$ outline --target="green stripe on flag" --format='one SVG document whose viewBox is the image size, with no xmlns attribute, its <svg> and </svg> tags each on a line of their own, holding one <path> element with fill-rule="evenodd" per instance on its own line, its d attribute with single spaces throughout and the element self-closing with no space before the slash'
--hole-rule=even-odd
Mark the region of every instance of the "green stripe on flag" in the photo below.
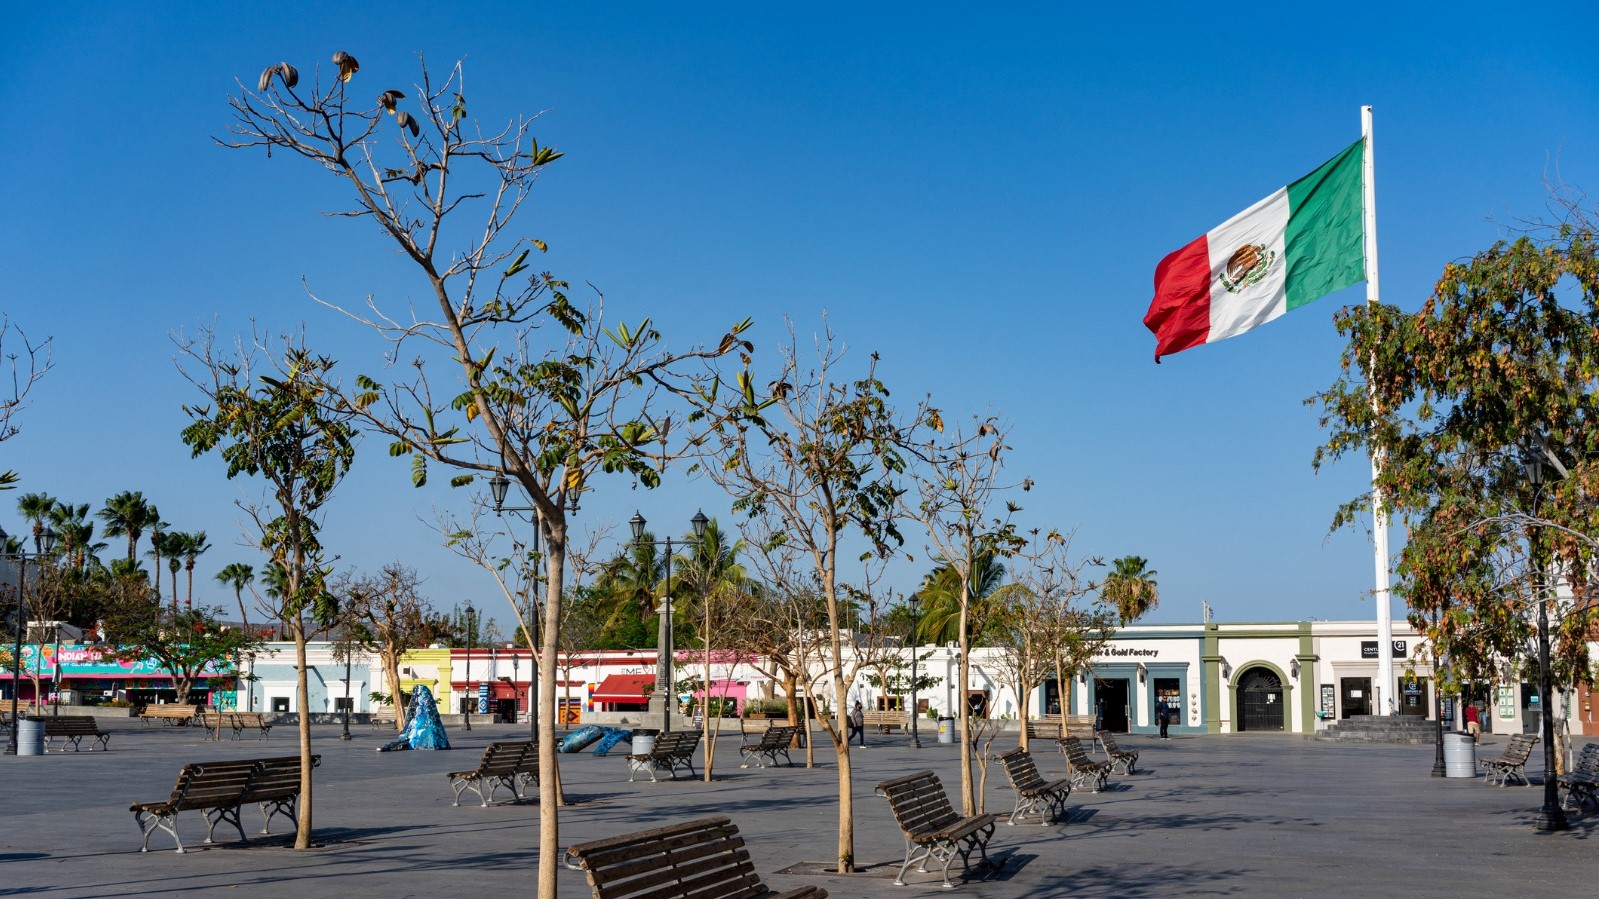
<svg viewBox="0 0 1599 899">
<path fill-rule="evenodd" d="M 1285 233 L 1286 281 L 1286 308 L 1292 310 L 1364 279 L 1362 185 L 1364 137 L 1309 174 L 1287 186 L 1290 214 Z"/>
</svg>

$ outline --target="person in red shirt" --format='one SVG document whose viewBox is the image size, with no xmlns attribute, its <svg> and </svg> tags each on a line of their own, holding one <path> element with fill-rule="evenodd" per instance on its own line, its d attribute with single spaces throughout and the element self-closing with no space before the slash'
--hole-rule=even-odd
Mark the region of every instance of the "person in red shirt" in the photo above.
<svg viewBox="0 0 1599 899">
<path fill-rule="evenodd" d="M 1468 703 L 1465 708 L 1464 712 L 1466 731 L 1472 735 L 1474 744 L 1480 741 L 1481 728 L 1479 711 L 1474 703 Z"/>
</svg>

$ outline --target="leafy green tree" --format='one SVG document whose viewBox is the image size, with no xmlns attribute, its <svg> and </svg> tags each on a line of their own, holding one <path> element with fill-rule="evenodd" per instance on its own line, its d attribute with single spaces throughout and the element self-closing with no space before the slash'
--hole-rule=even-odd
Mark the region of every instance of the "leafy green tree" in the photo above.
<svg viewBox="0 0 1599 899">
<path fill-rule="evenodd" d="M 260 534 L 260 546 L 284 576 L 278 616 L 286 621 L 295 644 L 302 781 L 295 849 L 309 849 L 312 841 L 312 763 L 306 650 L 307 618 L 326 625 L 337 609 L 326 587 L 321 525 L 325 507 L 355 458 L 357 435 L 348 414 L 330 410 L 321 381 L 336 364 L 331 358 L 314 355 L 298 341 L 286 338 L 268 373 L 257 371 L 263 364 L 252 350 L 232 359 L 219 354 L 210 333 L 179 345 L 191 367 L 184 371 L 208 402 L 183 407 L 191 422 L 180 435 L 195 457 L 215 451 L 225 463 L 228 479 L 243 475 L 263 481 L 264 499 L 256 505 L 242 505 Z"/>
<path fill-rule="evenodd" d="M 116 646 L 115 657 L 125 661 L 154 658 L 171 675 L 179 703 L 186 703 L 194 683 L 209 671 L 228 670 L 244 653 L 260 647 L 245 629 L 227 627 L 217 616 L 217 610 L 202 607 L 173 611 L 141 594 L 138 583 L 127 584 L 126 600 L 113 605 L 104 619 L 104 627 L 109 643 Z"/>
<path fill-rule="evenodd" d="M 602 647 L 611 649 L 656 648 L 658 636 L 654 622 L 658 619 L 657 598 L 664 593 L 675 595 L 675 584 L 666 584 L 666 557 L 657 544 L 654 533 L 646 531 L 641 540 L 623 545 L 612 559 L 603 564 L 591 594 L 603 623 L 598 638 Z"/>
<path fill-rule="evenodd" d="M 235 593 L 236 600 L 241 618 L 241 624 L 245 630 L 249 630 L 247 609 L 242 597 L 242 591 L 253 583 L 255 573 L 253 567 L 245 563 L 233 562 L 223 567 L 214 577 L 218 582 L 231 587 Z"/>
<path fill-rule="evenodd" d="M 1408 533 L 1396 566 L 1397 592 L 1408 604 L 1411 622 L 1428 633 L 1437 652 L 1449 652 L 1462 678 L 1493 677 L 1498 660 L 1522 657 L 1536 603 L 1561 582 L 1585 596 L 1596 556 L 1590 539 L 1599 528 L 1599 385 L 1599 268 L 1593 228 L 1579 221 L 1491 247 L 1468 260 L 1449 263 L 1421 308 L 1412 314 L 1388 304 L 1365 304 L 1339 313 L 1337 327 L 1347 340 L 1340 377 L 1317 397 L 1329 438 L 1315 457 L 1318 466 L 1353 453 L 1373 457 L 1377 495 Z M 1573 614 L 1556 620 L 1555 647 L 1559 678 L 1587 675 L 1587 618 Z M 1534 492 L 1522 464 L 1538 442 L 1567 470 Z M 1352 523 L 1373 502 L 1367 493 L 1338 507 L 1334 527 Z M 1533 565 L 1528 550 L 1535 537 L 1550 563 Z"/>
<path fill-rule="evenodd" d="M 18 498 L 18 513 L 31 524 L 33 536 L 38 541 L 57 504 L 56 498 L 42 493 L 27 493 Z"/>
<path fill-rule="evenodd" d="M 1116 609 L 1122 626 L 1128 624 L 1144 616 L 1158 605 L 1159 597 L 1157 581 L 1158 572 L 1148 568 L 1148 560 L 1138 556 L 1126 556 L 1112 561 L 1113 570 L 1097 585 L 1101 596 Z"/>
<path fill-rule="evenodd" d="M 124 491 L 108 499 L 105 506 L 97 514 L 104 523 L 103 533 L 109 537 L 126 536 L 128 546 L 126 558 L 130 561 L 137 559 L 137 546 L 145 531 L 159 523 L 160 515 L 155 505 L 147 501 L 140 491 Z"/>
</svg>

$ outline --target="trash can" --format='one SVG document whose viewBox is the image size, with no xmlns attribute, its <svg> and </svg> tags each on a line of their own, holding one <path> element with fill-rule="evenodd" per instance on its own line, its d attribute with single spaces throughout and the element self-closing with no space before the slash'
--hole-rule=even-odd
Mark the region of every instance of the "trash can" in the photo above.
<svg viewBox="0 0 1599 899">
<path fill-rule="evenodd" d="M 648 755 L 653 749 L 656 737 L 659 733 L 659 729 L 636 729 L 632 731 L 630 755 L 637 756 Z M 650 771 L 650 764 L 648 760 L 640 761 L 629 758 L 628 762 L 630 779 L 637 773 Z"/>
<path fill-rule="evenodd" d="M 23 717 L 15 723 L 17 730 L 18 748 L 17 755 L 22 756 L 38 756 L 44 754 L 44 720 L 37 718 L 31 718 Z"/>
<path fill-rule="evenodd" d="M 1469 733 L 1452 732 L 1444 734 L 1444 754 L 1446 777 L 1453 778 L 1473 778 L 1477 776 L 1477 768 L 1475 754 L 1475 745 Z"/>
<path fill-rule="evenodd" d="M 956 727 L 956 719 L 949 717 L 940 717 L 938 720 L 938 735 L 937 742 L 947 744 L 955 742 L 954 738 Z"/>
</svg>

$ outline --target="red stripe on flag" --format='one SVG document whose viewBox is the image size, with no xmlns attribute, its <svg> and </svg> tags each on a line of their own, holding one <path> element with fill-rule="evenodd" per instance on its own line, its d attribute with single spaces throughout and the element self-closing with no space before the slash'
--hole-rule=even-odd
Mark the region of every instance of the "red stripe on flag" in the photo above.
<svg viewBox="0 0 1599 899">
<path fill-rule="evenodd" d="M 1169 355 L 1206 342 L 1209 330 L 1210 274 L 1207 237 L 1203 236 L 1165 257 L 1157 266 L 1154 279 L 1155 295 L 1143 322 L 1157 338 L 1156 363 L 1164 355 Z"/>
</svg>

